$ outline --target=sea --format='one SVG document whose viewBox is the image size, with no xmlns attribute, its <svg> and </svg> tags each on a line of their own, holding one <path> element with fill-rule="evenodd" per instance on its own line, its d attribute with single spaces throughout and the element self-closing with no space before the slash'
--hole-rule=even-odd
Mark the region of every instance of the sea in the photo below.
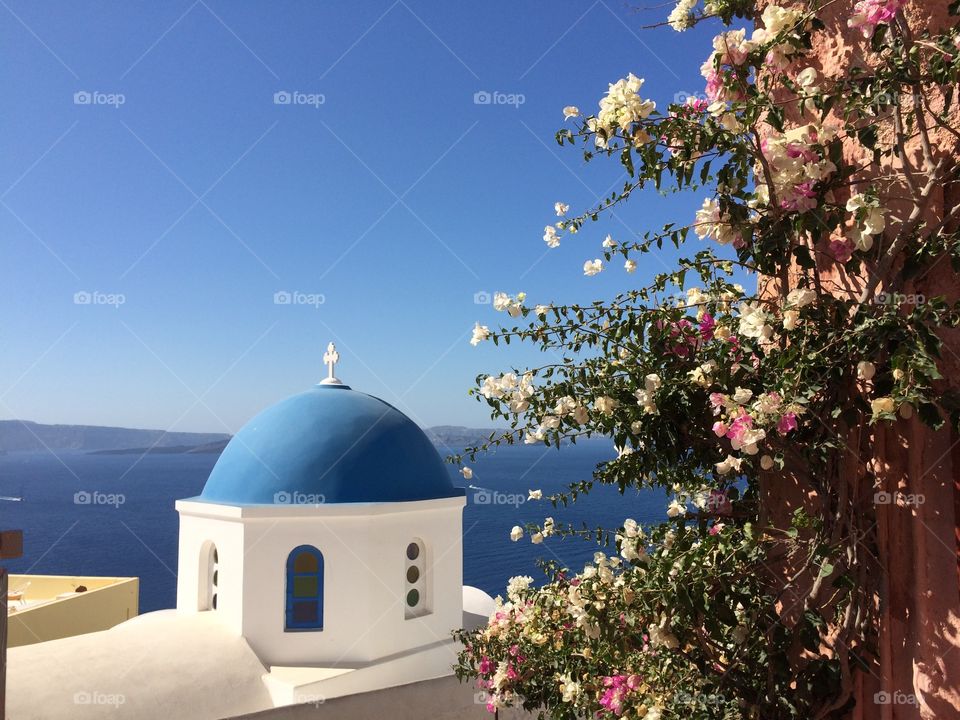
<svg viewBox="0 0 960 720">
<path fill-rule="evenodd" d="M 23 529 L 24 545 L 22 558 L 2 561 L 12 574 L 54 574 L 140 577 L 140 613 L 175 607 L 178 533 L 178 515 L 173 502 L 199 494 L 218 456 L 203 454 L 96 455 L 71 450 L 53 453 L 11 452 L 0 456 L 0 529 Z M 512 527 L 552 516 L 558 524 L 617 527 L 629 516 L 642 523 L 659 522 L 665 515 L 666 500 L 661 490 L 628 491 L 621 495 L 616 488 L 600 486 L 571 506 L 553 508 L 549 502 L 528 500 L 528 490 L 541 489 L 544 496 L 590 478 L 597 464 L 616 456 L 609 441 L 594 440 L 560 447 L 512 446 L 482 456 L 472 465 L 473 477 L 466 481 L 451 464 L 448 469 L 455 484 L 466 487 L 467 504 L 463 518 L 464 583 L 480 588 L 493 596 L 503 593 L 510 576 L 530 575 L 538 584 L 545 579 L 536 559 L 552 560 L 578 571 L 599 548 L 594 540 L 552 537 L 535 546 L 527 536 L 513 543 L 509 536 Z"/>
</svg>

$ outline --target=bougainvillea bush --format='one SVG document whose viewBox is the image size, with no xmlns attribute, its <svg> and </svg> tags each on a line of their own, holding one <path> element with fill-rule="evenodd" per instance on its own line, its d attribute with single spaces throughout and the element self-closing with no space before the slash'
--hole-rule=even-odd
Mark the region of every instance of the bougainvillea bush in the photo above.
<svg viewBox="0 0 960 720">
<path fill-rule="evenodd" d="M 618 160 L 631 176 L 620 192 L 576 215 L 562 202 L 542 238 L 550 248 L 584 242 L 594 222 L 644 188 L 697 193 L 698 212 L 625 242 L 606 236 L 600 257 L 586 261 L 583 274 L 635 269 L 645 254 L 672 243 L 684 259 L 649 285 L 593 305 L 528 304 L 525 295 L 498 294 L 493 305 L 519 325 L 496 330 L 477 324 L 472 343 L 528 342 L 563 355 L 564 362 L 479 376 L 476 394 L 513 429 L 466 453 L 463 463 L 498 444 L 520 442 L 552 445 L 586 436 L 608 436 L 618 452 L 595 470 L 594 478 L 541 501 L 557 507 L 542 524 L 513 528 L 513 541 L 551 542 L 552 536 L 585 535 L 598 542 L 594 561 L 580 570 L 544 563 L 545 583 L 514 577 L 485 628 L 457 633 L 464 646 L 456 672 L 485 692 L 489 710 L 516 705 L 552 718 L 826 718 L 850 713 L 855 675 L 874 664 L 882 569 L 875 555 L 871 432 L 916 413 L 932 429 L 958 421 L 958 399 L 938 386 L 942 335 L 958 321 L 953 298 L 910 295 L 915 279 L 958 264 L 957 207 L 937 207 L 931 199 L 955 178 L 957 128 L 954 97 L 960 66 L 960 36 L 955 28 L 938 33 L 906 17 L 903 0 L 847 1 L 846 29 L 824 23 L 824 5 L 681 0 L 666 22 L 679 32 L 703 20 L 721 25 L 703 64 L 704 96 L 661 109 L 643 95 L 643 80 L 631 73 L 611 85 L 594 113 L 567 106 L 557 143 L 582 150 L 586 160 Z M 619 528 L 577 528 L 562 524 L 562 508 L 597 485 L 665 488 L 672 497 L 662 524 L 643 526 L 627 517 Z M 816 42 L 832 31 L 861 43 L 842 76 L 828 76 L 814 60 Z M 787 512 L 766 506 L 764 489 L 786 477 L 803 490 L 806 500 Z"/>
</svg>

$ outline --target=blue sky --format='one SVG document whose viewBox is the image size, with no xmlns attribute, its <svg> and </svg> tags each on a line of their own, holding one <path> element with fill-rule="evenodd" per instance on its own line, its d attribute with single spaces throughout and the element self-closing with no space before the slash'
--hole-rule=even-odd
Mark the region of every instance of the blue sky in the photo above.
<svg viewBox="0 0 960 720">
<path fill-rule="evenodd" d="M 531 303 L 589 301 L 642 283 L 665 266 L 654 256 L 631 277 L 615 266 L 593 279 L 582 276 L 583 260 L 596 257 L 606 232 L 621 240 L 670 220 L 689 218 L 702 198 L 694 194 L 663 198 L 651 193 L 549 253 L 540 237 L 558 199 L 580 210 L 625 179 L 615 161 L 584 164 L 579 150 L 557 148 L 553 138 L 566 104 L 592 111 L 610 83 L 632 71 L 647 80 L 643 92 L 664 107 L 679 92 L 700 92 L 699 66 L 709 49 L 708 31 L 640 30 L 642 25 L 662 21 L 670 7 L 639 13 L 616 1 L 445 3 L 408 0 L 348 3 L 187 0 L 131 3 L 2 1 L 0 38 L 7 60 L 0 75 L 7 110 L 0 117 L 0 238 L 3 297 L 0 315 L 0 417 L 56 422 L 233 432 L 262 407 L 320 380 L 326 342 L 338 342 L 341 379 L 396 405 L 422 424 L 489 425 L 487 409 L 466 395 L 476 374 L 540 360 L 532 350 L 467 344 L 475 320 L 492 326 L 505 317 L 474 301 L 476 292 L 526 291 Z M 522 95 L 521 104 L 475 104 L 476 92 Z M 274 294 L 299 292 L 305 304 L 276 304 Z M 300 93 L 290 104 L 274 103 L 275 93 Z"/>
</svg>

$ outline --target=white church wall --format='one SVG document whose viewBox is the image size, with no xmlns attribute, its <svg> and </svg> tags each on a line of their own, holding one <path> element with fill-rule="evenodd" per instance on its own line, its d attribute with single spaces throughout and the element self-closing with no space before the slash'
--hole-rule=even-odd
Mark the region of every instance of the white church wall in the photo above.
<svg viewBox="0 0 960 720">
<path fill-rule="evenodd" d="M 413 503 L 244 508 L 246 580 L 242 632 L 265 663 L 277 665 L 316 664 L 363 664 L 388 655 L 450 638 L 448 632 L 460 624 L 462 613 L 462 568 L 461 525 L 463 498 Z M 284 631 L 286 600 L 286 562 L 290 551 L 301 545 L 312 545 L 322 552 L 324 560 L 323 631 Z M 406 547 L 415 538 L 422 540 L 426 550 L 427 598 L 431 612 L 411 620 L 404 618 Z"/>
<path fill-rule="evenodd" d="M 195 612 L 208 607 L 210 577 L 205 567 L 209 543 L 217 549 L 218 568 L 216 593 L 217 597 L 217 609 L 212 611 L 233 630 L 239 634 L 242 629 L 242 619 L 244 576 L 244 529 L 237 512 L 232 519 L 229 514 L 221 517 L 195 514 L 210 512 L 221 506 L 185 501 L 177 501 L 177 508 L 180 513 L 180 524 L 177 587 L 177 610 L 184 612 Z"/>
</svg>

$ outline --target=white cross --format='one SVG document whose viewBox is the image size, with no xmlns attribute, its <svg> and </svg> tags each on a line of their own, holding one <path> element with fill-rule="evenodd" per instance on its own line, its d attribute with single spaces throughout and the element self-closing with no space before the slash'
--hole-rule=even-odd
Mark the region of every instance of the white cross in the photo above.
<svg viewBox="0 0 960 720">
<path fill-rule="evenodd" d="M 340 358 L 339 354 L 336 350 L 334 343 L 330 342 L 328 345 L 326 353 L 323 356 L 323 362 L 327 365 L 328 375 L 324 382 L 330 384 L 336 383 L 339 384 L 339 380 L 335 377 L 334 368 Z"/>
</svg>

